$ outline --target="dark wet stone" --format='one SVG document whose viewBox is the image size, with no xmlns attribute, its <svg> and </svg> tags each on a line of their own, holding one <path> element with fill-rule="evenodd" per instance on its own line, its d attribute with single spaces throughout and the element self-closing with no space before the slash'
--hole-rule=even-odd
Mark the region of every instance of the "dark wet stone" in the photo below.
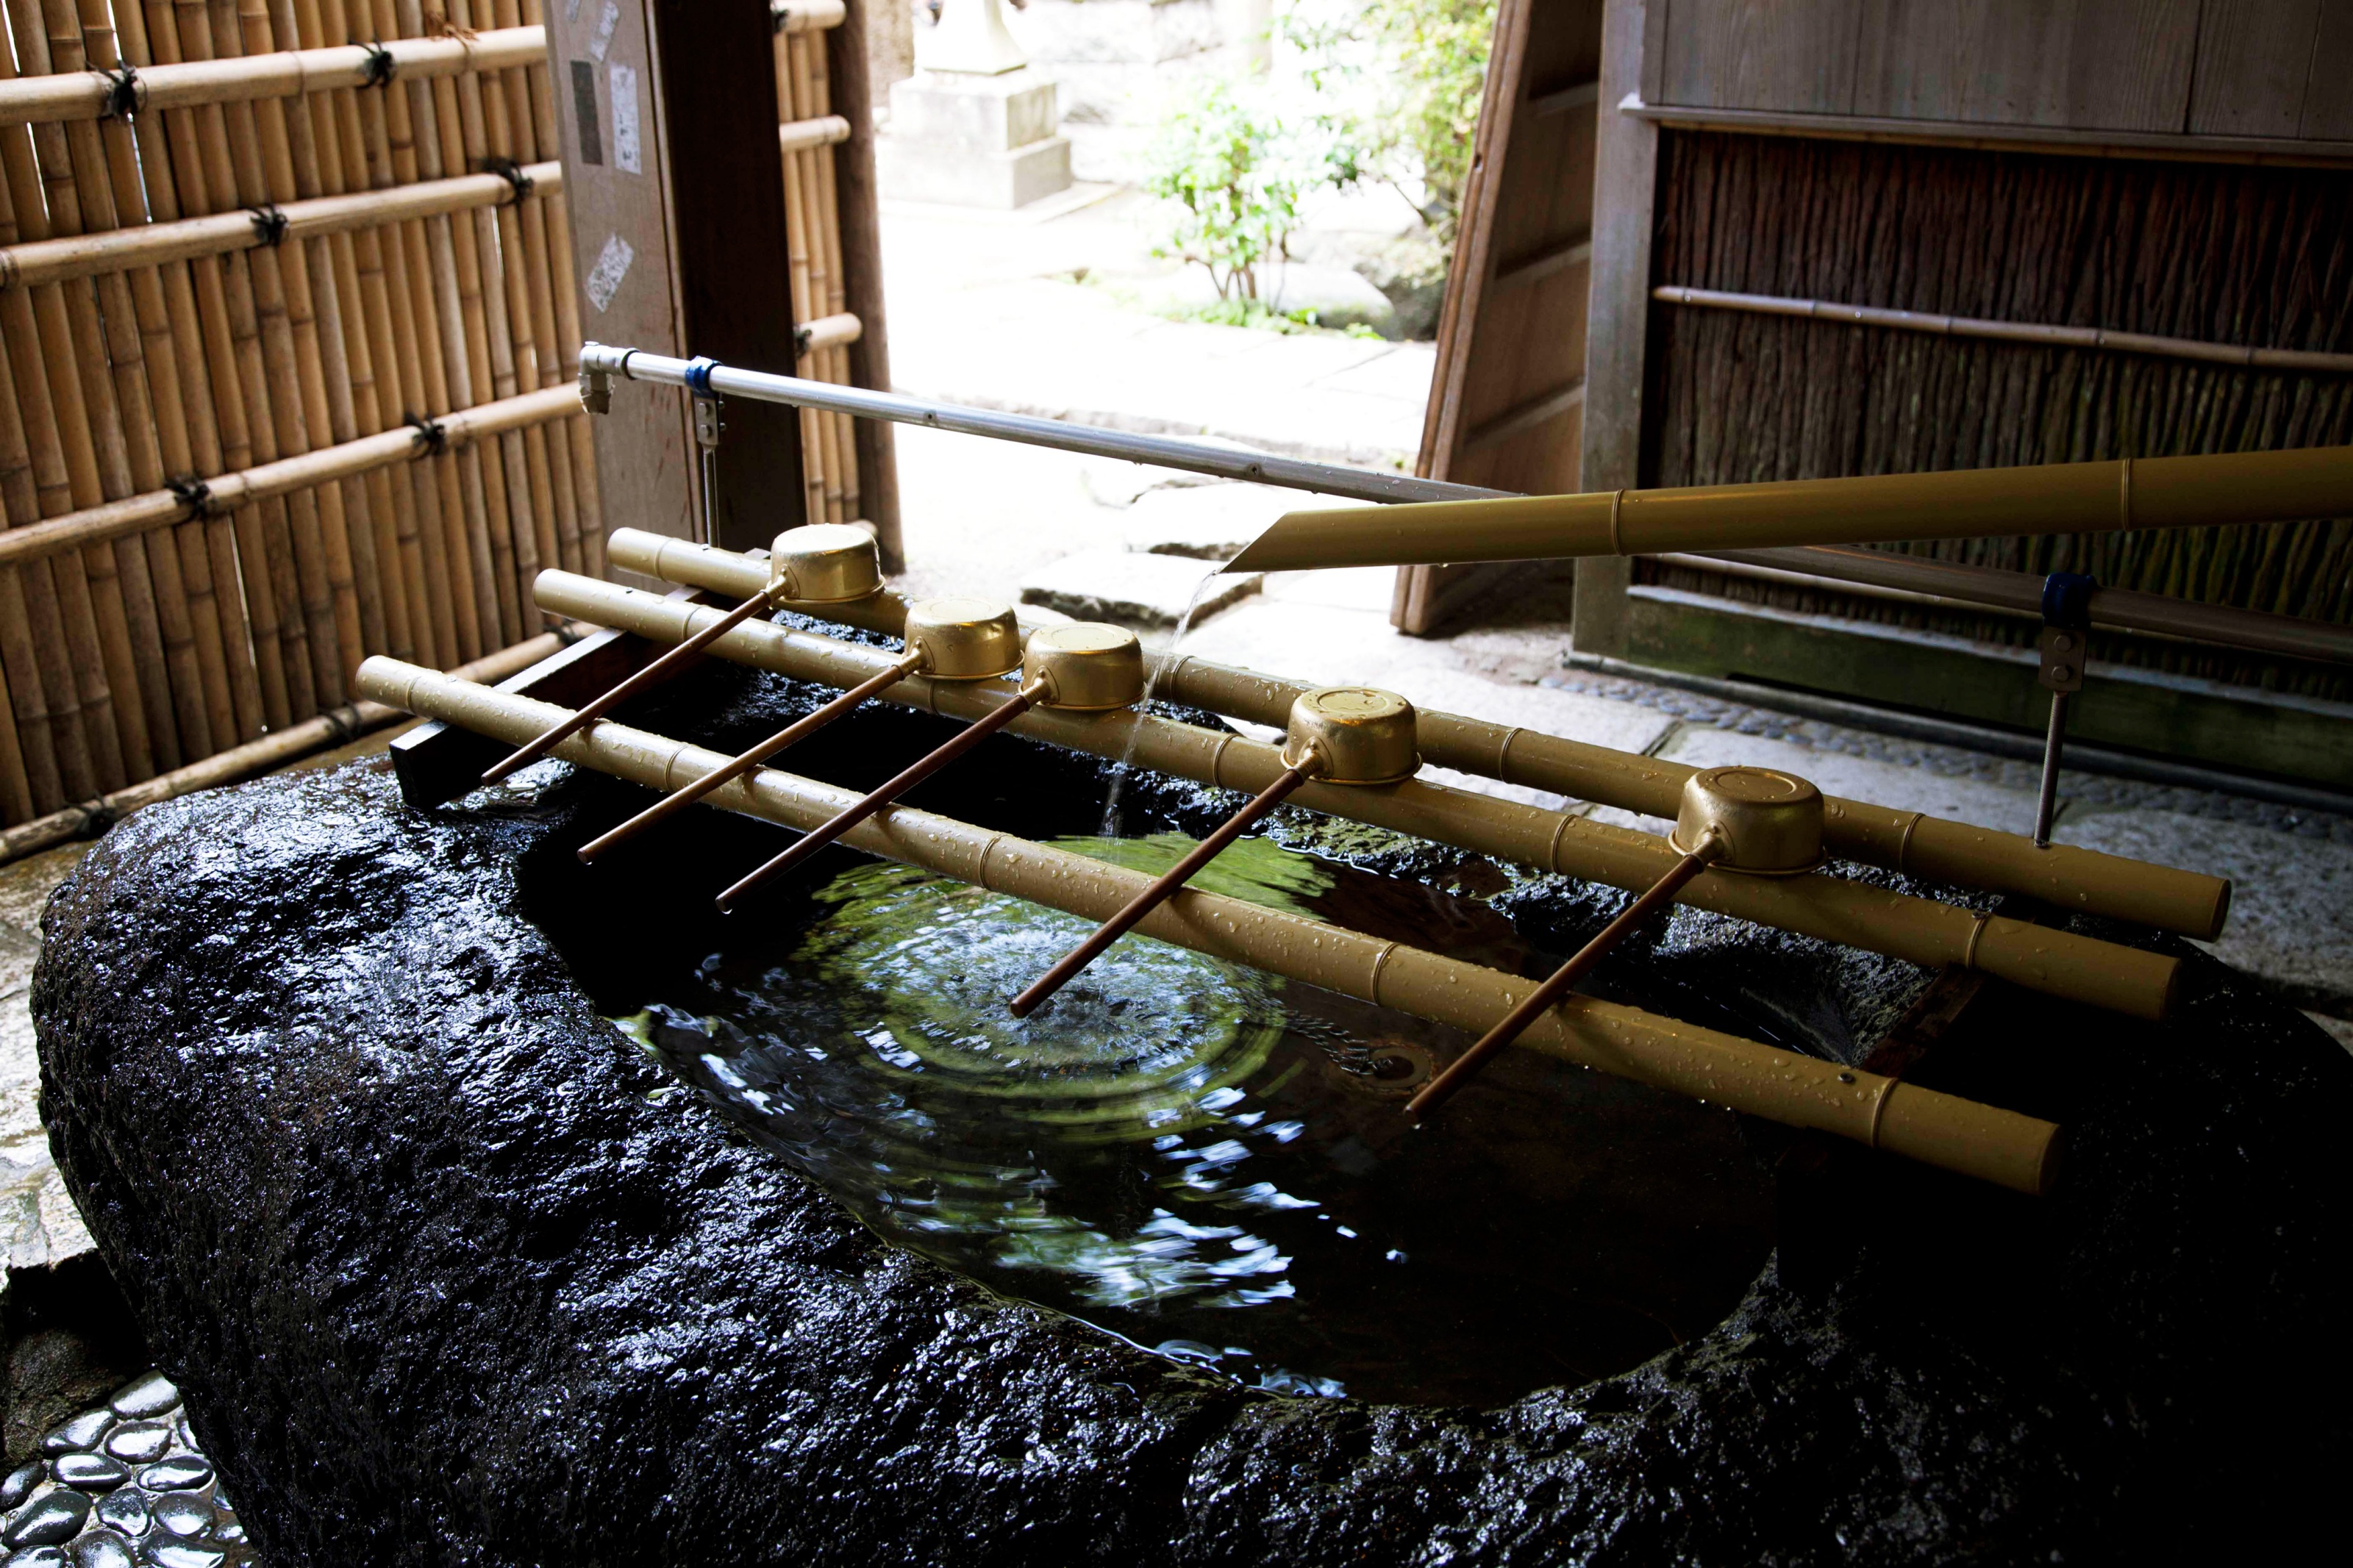
<svg viewBox="0 0 2353 1568">
<path fill-rule="evenodd" d="M 70 1561 L 64 1549 L 52 1545 L 27 1548 L 10 1553 L 0 1568 L 68 1568 Z"/>
<path fill-rule="evenodd" d="M 6 1524 L 4 1542 L 10 1547 L 61 1543 L 72 1538 L 81 1528 L 90 1513 L 90 1500 L 78 1491 L 58 1488 L 25 1505 Z"/>
<path fill-rule="evenodd" d="M 2189 946 L 2078 921 L 2078 928 L 2184 954 L 2191 983 L 2179 1018 L 2160 1028 L 2002 991 L 1919 1080 L 2066 1122 L 2068 1184 L 2036 1203 L 1843 1146 L 1791 1176 L 1782 1250 L 1726 1322 L 1630 1373 L 1479 1411 L 1253 1394 L 999 1296 L 887 1245 L 692 1094 L 647 1100 L 668 1082 L 616 1033 L 528 912 L 535 900 L 614 900 L 616 941 L 690 941 L 692 928 L 626 917 L 653 886 L 621 856 L 582 873 L 570 850 L 646 797 L 583 777 L 489 807 L 413 814 L 364 766 L 277 778 L 151 806 L 112 830 L 51 903 L 35 996 L 49 1134 L 65 1178 L 272 1564 L 470 1562 L 634 1561 L 1225 1565 L 2284 1560 L 2336 1531 L 2333 1469 L 2353 1441 L 2342 1264 L 2353 1192 L 2340 1131 L 2353 1117 L 2353 1056 Z M 1818 1049 L 1857 1057 L 1923 981 L 1919 971 L 1685 911 L 1640 938 L 1629 962 L 1698 994 L 1751 998 Z M 814 694 L 723 673 L 659 700 L 640 722 L 728 748 L 771 731 Z M 965 763 L 973 816 L 1102 785 L 1102 772 L 1004 739 Z M 785 836 L 712 815 L 659 853 L 662 900 L 690 905 Z M 841 725 L 796 771 L 875 779 L 955 728 L 895 712 Z M 1623 904 L 1620 893 L 1525 878 L 1493 898 L 1534 945 L 1556 952 Z M 1364 841 L 1330 851 L 1396 856 L 1418 876 L 1483 877 L 1475 865 Z M 1793 1146 L 1784 1129 L 1752 1125 L 1768 1153 Z"/>
<path fill-rule="evenodd" d="M 13 1510 L 22 1504 L 30 1495 L 34 1488 L 47 1478 L 47 1466 L 37 1459 L 12 1472 L 0 1484 L 0 1512 Z"/>
<path fill-rule="evenodd" d="M 111 1531 L 98 1531 L 84 1536 L 73 1543 L 72 1568 L 137 1568 L 137 1560 L 129 1542 L 124 1538 Z"/>
<path fill-rule="evenodd" d="M 139 1480 L 142 1487 L 150 1492 L 174 1491 L 202 1487 L 213 1478 L 213 1467 L 202 1458 L 192 1455 L 180 1455 L 150 1465 L 139 1471 Z"/>
<path fill-rule="evenodd" d="M 129 1471 L 121 1462 L 99 1454 L 77 1453 L 62 1456 L 52 1461 L 52 1472 L 60 1483 L 89 1492 L 109 1491 L 120 1486 L 128 1479 Z"/>
<path fill-rule="evenodd" d="M 107 1436 L 103 1447 L 108 1455 L 131 1463 L 142 1463 L 154 1460 L 167 1451 L 174 1440 L 174 1427 L 171 1423 L 160 1421 L 124 1422 Z"/>
<path fill-rule="evenodd" d="M 82 1413 L 61 1424 L 43 1437 L 41 1446 L 43 1454 L 53 1456 L 95 1448 L 115 1419 L 111 1411 L 100 1409 Z"/>
<path fill-rule="evenodd" d="M 160 1416 L 176 1407 L 182 1402 L 178 1388 L 159 1372 L 153 1372 L 117 1391 L 109 1402 L 116 1415 L 127 1419 L 141 1419 Z"/>
<path fill-rule="evenodd" d="M 182 1541 L 166 1540 L 148 1543 L 144 1549 L 147 1559 L 156 1568 L 221 1568 L 227 1555 L 223 1551 L 199 1543 Z"/>
<path fill-rule="evenodd" d="M 212 1504 L 206 1497 L 195 1492 L 168 1492 L 150 1497 L 150 1510 L 155 1523 L 170 1533 L 185 1537 L 202 1534 L 212 1525 L 214 1515 Z"/>
<path fill-rule="evenodd" d="M 100 1522 L 134 1540 L 145 1534 L 150 1528 L 151 1519 L 146 1495 L 133 1487 L 117 1489 L 98 1500 L 95 1512 Z"/>
</svg>

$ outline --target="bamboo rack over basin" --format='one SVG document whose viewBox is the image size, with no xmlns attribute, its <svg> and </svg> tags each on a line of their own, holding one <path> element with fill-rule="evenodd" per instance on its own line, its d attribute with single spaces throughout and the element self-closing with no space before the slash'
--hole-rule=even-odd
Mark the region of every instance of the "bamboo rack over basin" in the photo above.
<svg viewBox="0 0 2353 1568">
<path fill-rule="evenodd" d="M 2125 920 L 2207 941 L 2221 933 L 2232 889 L 2227 879 L 2056 844 L 2039 850 L 2024 837 L 1853 800 L 1828 797 L 1824 843 L 1833 856 L 1944 883 L 2034 897 L 2064 910 Z M 1418 709 L 1419 744 L 1426 760 L 1439 765 L 1662 818 L 1673 817 L 1690 766 L 1425 708 Z M 1282 727 L 1293 700 L 1311 685 L 1179 655 L 1158 677 L 1155 689 L 1164 697 L 1256 723 Z M 765 560 L 624 528 L 610 536 L 610 559 L 618 566 L 741 598 L 757 590 L 766 578 Z M 904 607 L 887 593 L 868 603 L 824 610 L 831 617 L 895 635 Z"/>
<path fill-rule="evenodd" d="M 1235 572 L 1523 560 L 2240 524 L 2353 515 L 2353 446 L 1772 482 L 1299 510 L 1282 517 L 1225 568 Z"/>
<path fill-rule="evenodd" d="M 2046 1121 L 1585 996 L 1571 995 L 1538 1019 L 1518 1043 L 1563 1059 L 1798 1127 L 1813 1128 L 2024 1193 L 2045 1192 L 2055 1171 L 2059 1128 Z M 1187 889 L 1154 911 L 1136 929 L 1157 939 L 1475 1033 L 1484 1031 L 1534 989 L 1535 983 L 1283 911 Z M 850 829 L 842 842 L 863 851 L 1098 921 L 1112 915 L 1150 883 L 1150 876 L 899 805 Z M 361 665 L 355 685 L 364 697 L 517 745 L 565 718 L 565 710 L 380 657 Z M 554 756 L 659 790 L 677 789 L 727 761 L 722 753 L 607 721 L 560 742 Z M 807 831 L 854 802 L 854 793 L 763 767 L 712 792 L 711 805 Z"/>
<path fill-rule="evenodd" d="M 1951 963 L 1974 968 L 2031 989 L 2153 1020 L 2166 1016 L 2177 975 L 2178 960 L 1825 875 L 1768 879 L 1710 872 L 1690 882 L 1680 901 L 1727 915 L 1931 966 Z M 1510 801 L 1410 779 L 1381 786 L 1306 784 L 1292 798 L 1299 805 L 1546 870 L 1634 890 L 1649 887 L 1681 857 L 1652 836 Z M 1009 728 L 1034 739 L 1254 795 L 1265 789 L 1286 768 L 1277 747 L 1130 710 L 1088 714 L 1038 710 L 1015 720 Z M 541 609 L 665 641 L 680 641 L 722 618 L 722 612 L 569 574 L 548 571 L 535 584 Z M 753 620 L 733 627 L 711 644 L 711 652 L 739 662 L 846 689 L 881 673 L 892 654 Z M 986 717 L 1013 695 L 1002 683 L 934 682 L 913 677 L 883 691 L 881 698 L 970 721 Z"/>
</svg>

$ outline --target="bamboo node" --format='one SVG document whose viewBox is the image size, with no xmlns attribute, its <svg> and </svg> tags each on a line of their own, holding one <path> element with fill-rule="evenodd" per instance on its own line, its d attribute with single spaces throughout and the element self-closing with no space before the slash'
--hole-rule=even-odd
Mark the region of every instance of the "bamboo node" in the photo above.
<svg viewBox="0 0 2353 1568">
<path fill-rule="evenodd" d="M 259 206 L 247 209 L 251 219 L 259 242 L 265 247 L 277 247 L 284 240 L 289 226 L 289 216 L 274 203 L 265 203 Z"/>
<path fill-rule="evenodd" d="M 391 83 L 397 67 L 397 59 L 380 39 L 372 39 L 363 44 L 353 38 L 353 45 L 368 51 L 364 65 L 363 87 L 367 88 L 385 88 Z"/>
<path fill-rule="evenodd" d="M 129 119 L 144 107 L 145 90 L 132 65 L 125 62 L 119 70 L 101 70 L 98 72 L 110 85 L 100 119 Z"/>
<path fill-rule="evenodd" d="M 512 205 L 519 205 L 530 198 L 534 189 L 533 180 L 514 159 L 502 156 L 491 156 L 482 160 L 481 166 L 484 172 L 494 174 L 506 180 L 513 190 Z"/>
<path fill-rule="evenodd" d="M 445 426 L 429 416 L 410 414 L 404 422 L 413 428 L 424 448 L 423 455 L 436 457 L 445 454 L 448 449 L 448 433 Z"/>
<path fill-rule="evenodd" d="M 181 521 L 193 521 L 210 518 L 216 514 L 212 493 L 208 485 L 204 479 L 193 475 L 169 477 L 165 481 L 165 488 L 188 510 Z"/>
</svg>

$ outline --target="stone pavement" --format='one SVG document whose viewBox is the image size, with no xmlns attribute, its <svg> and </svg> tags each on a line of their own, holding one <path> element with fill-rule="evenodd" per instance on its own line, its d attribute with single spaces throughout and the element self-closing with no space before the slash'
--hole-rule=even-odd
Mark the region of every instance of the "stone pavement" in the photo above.
<svg viewBox="0 0 2353 1568">
<path fill-rule="evenodd" d="M 0 868 L 0 1243 L 8 1270 L 52 1266 L 90 1249 L 92 1244 L 55 1169 L 37 1109 L 39 1072 L 29 1008 L 30 978 L 39 949 L 39 914 L 50 892 L 78 864 L 88 845 L 69 845 Z"/>
</svg>

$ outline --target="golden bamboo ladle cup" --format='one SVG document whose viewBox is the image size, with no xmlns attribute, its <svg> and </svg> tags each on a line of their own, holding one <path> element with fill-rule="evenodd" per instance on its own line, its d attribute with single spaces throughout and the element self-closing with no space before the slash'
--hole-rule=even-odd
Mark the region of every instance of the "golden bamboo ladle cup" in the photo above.
<svg viewBox="0 0 2353 1568">
<path fill-rule="evenodd" d="M 508 755 L 481 774 L 480 784 L 493 784 L 535 761 L 569 736 L 584 729 L 628 699 L 683 671 L 700 660 L 712 644 L 755 614 L 786 602 L 815 605 L 852 602 L 880 592 L 881 582 L 873 537 L 849 524 L 809 524 L 780 533 L 772 545 L 769 580 L 764 589 Z"/>
<path fill-rule="evenodd" d="M 1020 689 L 996 709 L 722 892 L 716 904 L 726 912 L 760 884 L 784 874 L 1038 704 L 1091 711 L 1127 706 L 1141 699 L 1144 685 L 1141 647 L 1134 634 L 1117 626 L 1082 623 L 1041 629 L 1024 650 L 1012 608 L 992 601 L 961 596 L 918 602 L 907 610 L 905 637 L 910 654 L 922 654 L 926 671 L 934 679 L 981 681 L 1020 670 Z"/>
<path fill-rule="evenodd" d="M 1564 995 L 1655 910 L 1672 902 L 1685 884 L 1708 868 L 1755 876 L 1781 877 L 1810 873 L 1822 863 L 1823 803 L 1819 790 L 1807 780 L 1779 771 L 1750 766 L 1726 766 L 1700 771 L 1686 780 L 1670 843 L 1683 858 L 1407 1104 L 1407 1115 L 1418 1119 L 1439 1108 Z"/>
<path fill-rule="evenodd" d="M 1325 688 L 1301 694 L 1291 708 L 1282 755 L 1286 768 L 1268 786 L 1008 1004 L 1016 1017 L 1027 1016 L 1153 910 L 1180 889 L 1218 855 L 1313 776 L 1326 783 L 1367 786 L 1393 784 L 1412 775 L 1419 767 L 1414 709 L 1404 697 L 1373 688 Z"/>
</svg>

